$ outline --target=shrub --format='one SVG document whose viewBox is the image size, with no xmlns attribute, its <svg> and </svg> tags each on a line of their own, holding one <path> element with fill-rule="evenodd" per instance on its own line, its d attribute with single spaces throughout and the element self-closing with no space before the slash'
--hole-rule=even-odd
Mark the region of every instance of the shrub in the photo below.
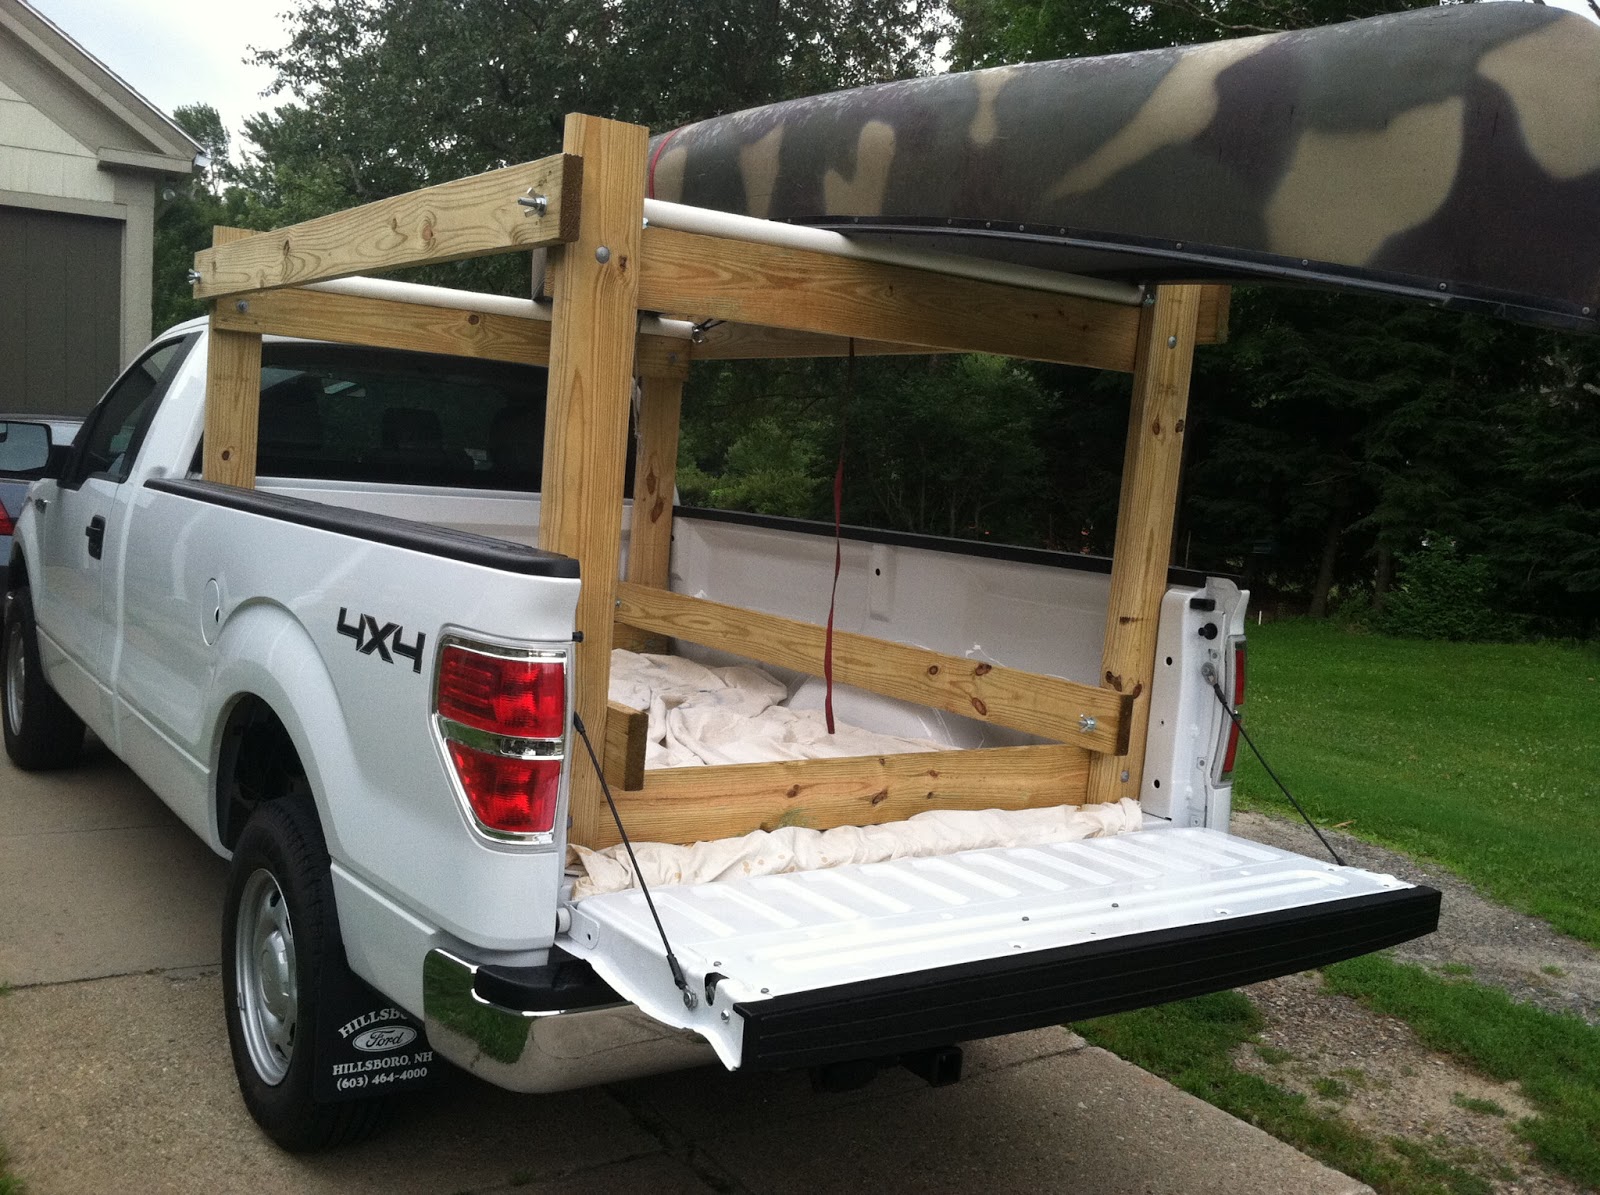
<svg viewBox="0 0 1600 1195">
<path fill-rule="evenodd" d="M 1430 535 L 1418 550 L 1399 556 L 1398 585 L 1389 593 L 1378 626 L 1386 634 L 1405 638 L 1483 641 L 1507 638 L 1508 622 L 1489 602 L 1490 572 L 1487 561 L 1479 557 L 1462 555 L 1454 539 Z"/>
</svg>

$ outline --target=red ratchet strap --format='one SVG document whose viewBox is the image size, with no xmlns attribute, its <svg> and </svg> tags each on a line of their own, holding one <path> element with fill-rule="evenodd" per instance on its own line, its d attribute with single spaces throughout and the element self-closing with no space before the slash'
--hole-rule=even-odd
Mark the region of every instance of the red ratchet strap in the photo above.
<svg viewBox="0 0 1600 1195">
<path fill-rule="evenodd" d="M 835 558 L 830 603 L 826 627 L 823 668 L 825 684 L 825 719 L 827 732 L 832 736 L 836 731 L 833 703 L 833 642 L 837 587 L 842 565 L 842 499 L 845 457 L 845 434 L 848 422 L 848 407 L 853 388 L 854 338 L 848 341 L 844 397 L 845 402 L 841 420 L 841 434 L 838 458 L 833 486 L 833 498 L 835 522 Z"/>
</svg>

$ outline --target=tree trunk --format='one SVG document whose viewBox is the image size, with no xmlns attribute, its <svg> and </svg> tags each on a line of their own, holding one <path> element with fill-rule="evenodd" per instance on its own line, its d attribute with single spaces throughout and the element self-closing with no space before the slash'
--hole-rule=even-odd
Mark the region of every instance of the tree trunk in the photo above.
<svg viewBox="0 0 1600 1195">
<path fill-rule="evenodd" d="M 1329 520 L 1325 536 L 1319 571 L 1310 600 L 1309 615 L 1314 618 L 1327 618 L 1329 596 L 1334 579 L 1335 570 L 1342 531 L 1342 518 L 1337 507 Z"/>
<path fill-rule="evenodd" d="M 1377 554 L 1374 587 L 1373 611 L 1381 615 L 1385 607 L 1387 596 L 1392 586 L 1394 571 L 1394 559 L 1392 551 L 1386 546 L 1380 543 L 1376 550 Z"/>
</svg>

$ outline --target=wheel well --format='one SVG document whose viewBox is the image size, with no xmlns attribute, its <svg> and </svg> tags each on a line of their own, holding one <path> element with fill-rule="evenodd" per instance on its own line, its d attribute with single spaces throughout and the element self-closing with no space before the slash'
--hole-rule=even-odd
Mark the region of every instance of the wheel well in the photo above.
<svg viewBox="0 0 1600 1195">
<path fill-rule="evenodd" d="M 26 586 L 28 581 L 25 559 L 20 547 L 14 543 L 10 554 L 5 581 L 5 592 L 9 593 Z"/>
<path fill-rule="evenodd" d="M 218 762 L 216 791 L 218 836 L 223 847 L 232 851 L 255 809 L 264 802 L 289 797 L 310 797 L 310 787 L 303 764 L 283 722 L 262 698 L 245 694 L 232 707 L 222 733 Z"/>
</svg>

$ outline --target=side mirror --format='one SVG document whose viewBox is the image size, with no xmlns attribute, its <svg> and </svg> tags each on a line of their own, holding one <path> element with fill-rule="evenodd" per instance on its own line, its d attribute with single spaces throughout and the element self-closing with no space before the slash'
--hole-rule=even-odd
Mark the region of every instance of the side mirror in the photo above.
<svg viewBox="0 0 1600 1195">
<path fill-rule="evenodd" d="M 51 464 L 60 462 L 60 454 L 52 452 L 52 439 L 49 424 L 0 420 L 0 478 L 22 481 L 29 481 L 51 475 Z"/>
</svg>

